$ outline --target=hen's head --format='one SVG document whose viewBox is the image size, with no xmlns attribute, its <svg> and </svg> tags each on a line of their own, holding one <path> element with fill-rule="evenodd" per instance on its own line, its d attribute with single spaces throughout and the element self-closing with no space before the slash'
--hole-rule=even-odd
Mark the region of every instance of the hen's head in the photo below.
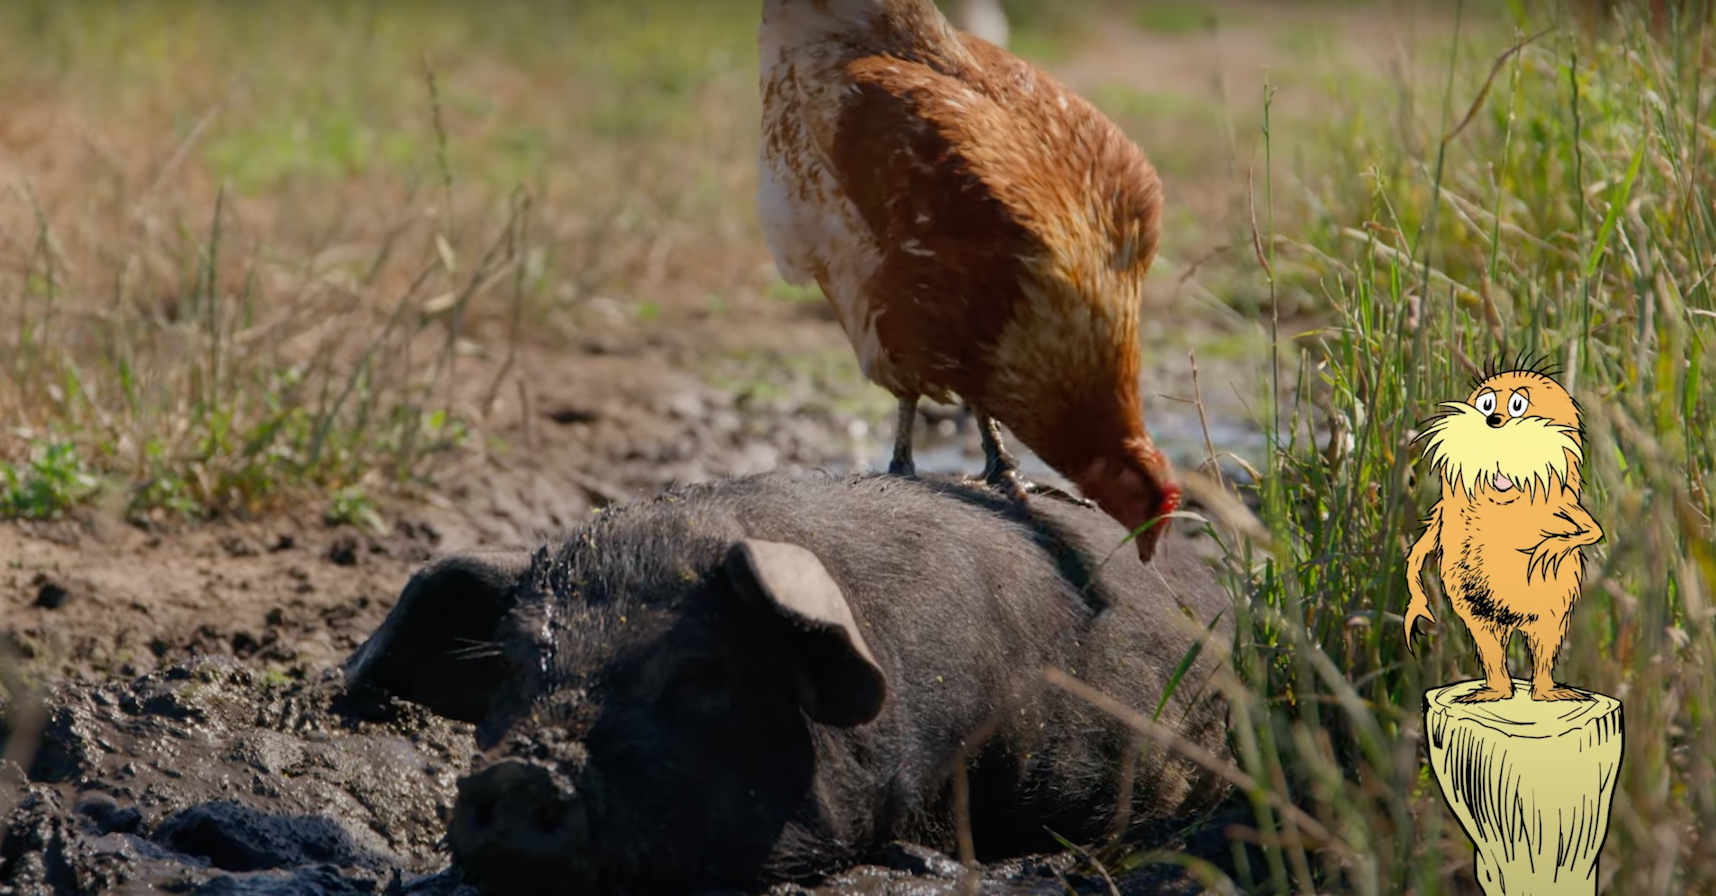
<svg viewBox="0 0 1716 896">
<path fill-rule="evenodd" d="M 1149 563 L 1159 542 L 1169 529 L 1170 519 L 1168 515 L 1180 508 L 1181 491 L 1168 460 L 1147 438 L 1126 442 L 1120 455 L 1095 461 L 1083 475 L 1076 477 L 1076 483 L 1083 494 L 1136 535 L 1134 542 L 1141 561 Z"/>
</svg>

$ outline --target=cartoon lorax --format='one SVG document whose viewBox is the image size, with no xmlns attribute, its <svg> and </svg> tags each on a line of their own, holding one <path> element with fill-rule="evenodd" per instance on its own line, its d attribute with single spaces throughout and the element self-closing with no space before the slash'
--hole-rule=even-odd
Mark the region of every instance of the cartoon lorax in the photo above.
<svg viewBox="0 0 1716 896">
<path fill-rule="evenodd" d="M 1409 648 L 1419 617 L 1434 621 L 1422 581 L 1422 567 L 1431 554 L 1441 553 L 1439 574 L 1450 603 L 1475 639 L 1486 682 L 1484 687 L 1458 699 L 1462 702 L 1484 702 L 1511 698 L 1514 686 L 1506 665 L 1506 649 L 1516 631 L 1524 635 L 1533 663 L 1531 694 L 1533 700 L 1590 700 L 1584 693 L 1555 683 L 1550 674 L 1569 627 L 1573 605 L 1580 594 L 1583 572 L 1581 549 L 1604 539 L 1600 527 L 1580 505 L 1582 449 L 1581 408 L 1548 373 L 1533 369 L 1511 369 L 1481 378 L 1467 400 L 1441 403 L 1444 413 L 1432 419 L 1417 440 L 1424 443 L 1423 456 L 1441 480 L 1441 496 L 1406 559 L 1410 601 L 1404 619 Z"/>
</svg>

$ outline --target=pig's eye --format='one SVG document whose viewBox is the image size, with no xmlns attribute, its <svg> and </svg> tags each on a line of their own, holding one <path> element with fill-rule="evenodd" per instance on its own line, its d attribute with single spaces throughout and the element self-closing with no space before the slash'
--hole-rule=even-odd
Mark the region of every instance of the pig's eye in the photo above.
<svg viewBox="0 0 1716 896">
<path fill-rule="evenodd" d="M 726 662 L 713 658 L 687 660 L 679 666 L 664 696 L 675 708 L 704 713 L 717 713 L 727 710 L 731 701 L 730 673 Z"/>
</svg>

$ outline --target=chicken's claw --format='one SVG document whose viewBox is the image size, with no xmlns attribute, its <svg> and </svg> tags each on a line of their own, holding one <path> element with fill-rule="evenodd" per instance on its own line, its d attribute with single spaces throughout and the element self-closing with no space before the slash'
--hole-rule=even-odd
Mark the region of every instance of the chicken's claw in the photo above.
<svg viewBox="0 0 1716 896">
<path fill-rule="evenodd" d="M 1032 494 L 1039 494 L 1065 501 L 1084 508 L 1091 509 L 1097 507 L 1093 501 L 1067 492 L 1059 488 L 1030 481 L 1023 481 L 1021 484 L 1026 492 Z"/>
<path fill-rule="evenodd" d="M 1017 461 L 1006 449 L 1001 438 L 999 424 L 991 417 L 981 412 L 975 412 L 987 462 L 980 480 L 1018 503 L 1024 503 L 1030 494 L 1038 494 L 1063 500 L 1085 508 L 1096 507 L 1093 502 L 1066 492 L 1058 488 L 1029 481 L 1020 473 Z"/>
<path fill-rule="evenodd" d="M 1006 449 L 1001 439 L 999 423 L 986 413 L 973 408 L 981 438 L 986 462 L 981 479 L 1015 500 L 1022 502 L 1026 499 L 1028 484 L 1020 474 L 1017 462 Z"/>
<path fill-rule="evenodd" d="M 1024 479 L 1014 470 L 993 471 L 987 468 L 984 473 L 968 480 L 973 484 L 980 484 L 995 490 L 1008 499 L 1017 503 L 1024 503 L 1028 498 L 1028 494 L 1034 485 Z"/>
<path fill-rule="evenodd" d="M 1096 508 L 1095 502 L 1065 491 L 1055 486 L 1042 484 L 1024 478 L 1015 471 L 1003 472 L 998 474 L 987 472 L 983 475 L 966 478 L 968 483 L 993 488 L 1015 502 L 1024 503 L 1033 494 L 1064 501 L 1085 508 Z"/>
</svg>

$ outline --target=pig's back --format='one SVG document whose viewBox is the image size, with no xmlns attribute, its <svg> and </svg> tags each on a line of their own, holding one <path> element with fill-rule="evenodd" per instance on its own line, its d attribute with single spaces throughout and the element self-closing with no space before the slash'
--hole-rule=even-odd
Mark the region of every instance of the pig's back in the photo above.
<svg viewBox="0 0 1716 896">
<path fill-rule="evenodd" d="M 1101 511 L 1048 496 L 1034 497 L 1021 507 L 990 490 L 948 478 L 907 479 L 881 473 L 839 477 L 827 473 L 778 471 L 687 489 L 667 501 L 675 515 L 695 520 L 695 528 L 718 543 L 740 537 L 792 542 L 816 553 L 839 584 L 879 655 L 915 665 L 907 681 L 924 674 L 946 678 L 956 668 L 1008 667 L 1029 659 L 1088 670 L 1093 680 L 1106 679 L 1130 705 L 1160 700 L 1160 685 L 1177 668 L 1199 633 L 1216 623 L 1216 632 L 1230 635 L 1229 597 L 1213 570 L 1183 534 L 1170 535 L 1156 559 L 1145 565 L 1124 541 L 1127 531 Z"/>
<path fill-rule="evenodd" d="M 1229 596 L 1186 537 L 1171 535 L 1148 566 L 1123 542 L 1126 530 L 1100 511 L 1043 495 L 1020 507 L 984 488 L 940 478 L 912 480 L 880 474 L 843 477 L 775 472 L 726 483 L 707 494 L 739 536 L 797 543 L 818 555 L 841 586 L 890 684 L 889 704 L 875 724 L 841 736 L 860 742 L 917 743 L 894 785 L 907 794 L 937 791 L 946 766 L 921 757 L 950 755 L 975 732 L 993 731 L 973 779 L 973 816 L 986 819 L 983 837 L 994 850 L 1013 853 L 1034 848 L 1045 824 L 1064 834 L 1099 833 L 1115 805 L 1122 756 L 1133 736 L 1115 719 L 1044 682 L 1045 666 L 1066 671 L 1220 755 L 1226 750 L 1225 713 L 1209 677 L 1232 636 Z M 1158 745 L 1134 775 L 1133 815 L 1145 819 L 1176 815 L 1223 793 L 1186 760 L 1170 759 Z M 1215 645 L 1200 652 L 1164 705 L 1161 696 L 1200 634 L 1214 627 Z M 715 509 L 687 497 L 685 511 L 704 515 Z"/>
<path fill-rule="evenodd" d="M 1005 688 L 1017 669 L 1065 659 L 1106 598 L 1083 588 L 1085 581 L 1068 576 L 1062 566 L 1079 566 L 1077 555 L 1057 565 L 1027 516 L 987 490 L 945 480 L 913 480 L 881 474 L 841 477 L 818 473 L 768 473 L 722 488 L 719 499 L 744 537 L 791 542 L 815 552 L 841 586 L 874 651 L 890 677 L 897 704 L 988 709 L 990 691 Z"/>
<path fill-rule="evenodd" d="M 1123 542 L 1124 529 L 1100 511 L 1042 495 L 1018 506 L 987 489 L 941 478 L 909 479 L 883 474 L 849 476 L 780 471 L 686 487 L 603 516 L 590 557 L 618 582 L 674 580 L 676 566 L 718 562 L 733 541 L 746 538 L 795 543 L 816 555 L 839 585 L 886 682 L 886 701 L 875 720 L 852 728 L 816 727 L 819 815 L 832 821 L 847 848 L 903 839 L 951 849 L 950 769 L 966 745 L 975 750 L 970 778 L 973 831 L 981 858 L 1054 849 L 1044 827 L 1080 841 L 1105 833 L 1126 780 L 1134 819 L 1175 816 L 1224 792 L 1158 745 L 1128 776 L 1121 759 L 1134 749 L 1133 735 L 1122 723 L 1045 682 L 1045 668 L 1064 670 L 1150 718 L 1198 632 L 1220 618 L 1218 642 L 1230 637 L 1225 590 L 1183 537 L 1170 536 L 1147 568 Z M 1219 754 L 1225 752 L 1225 718 L 1207 678 L 1222 649 L 1205 649 L 1156 718 Z"/>
</svg>

